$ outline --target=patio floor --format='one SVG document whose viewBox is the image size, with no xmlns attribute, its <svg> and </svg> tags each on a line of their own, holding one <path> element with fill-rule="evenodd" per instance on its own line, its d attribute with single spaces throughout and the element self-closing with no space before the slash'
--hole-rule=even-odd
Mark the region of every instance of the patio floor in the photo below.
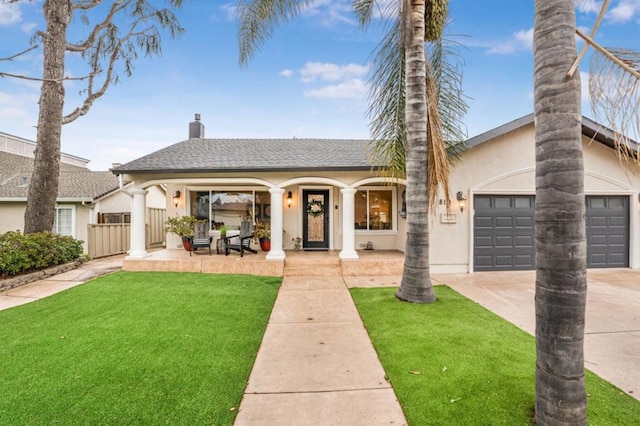
<svg viewBox="0 0 640 426">
<path fill-rule="evenodd" d="M 124 259 L 123 270 L 130 271 L 159 271 L 246 274 L 269 276 L 314 276 L 341 275 L 345 277 L 380 276 L 397 276 L 402 274 L 404 255 L 401 251 L 383 250 L 366 250 L 358 251 L 359 259 L 339 259 L 339 251 L 286 251 L 286 260 L 266 260 L 266 252 L 260 251 L 256 254 L 246 253 L 241 258 L 238 253 L 232 252 L 227 256 L 217 254 L 213 246 L 211 256 L 207 250 L 199 250 L 190 256 L 188 251 L 180 249 L 168 249 L 152 251 L 144 259 Z"/>
</svg>

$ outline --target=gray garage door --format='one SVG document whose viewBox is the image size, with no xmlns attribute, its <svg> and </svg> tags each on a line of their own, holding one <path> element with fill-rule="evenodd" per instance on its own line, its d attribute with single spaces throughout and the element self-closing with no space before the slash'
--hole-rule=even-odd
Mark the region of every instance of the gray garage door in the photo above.
<svg viewBox="0 0 640 426">
<path fill-rule="evenodd" d="M 618 197 L 588 196 L 586 202 L 586 213 L 588 252 L 587 265 L 594 268 L 617 267 L 629 267 L 629 218 L 628 197 Z"/>
<path fill-rule="evenodd" d="M 499 270 L 522 270 L 535 269 L 534 209 L 535 200 L 533 196 L 501 196 L 479 195 L 474 197 L 474 271 Z M 629 217 L 628 198 L 621 196 L 589 196 L 586 200 L 587 206 L 586 215 L 587 231 L 587 266 L 591 268 L 616 267 L 627 267 L 629 255 Z"/>
</svg>

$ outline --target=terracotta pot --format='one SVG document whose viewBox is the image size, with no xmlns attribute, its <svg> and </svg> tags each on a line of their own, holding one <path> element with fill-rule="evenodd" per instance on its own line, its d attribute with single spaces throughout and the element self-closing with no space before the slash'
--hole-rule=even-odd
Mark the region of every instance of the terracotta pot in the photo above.
<svg viewBox="0 0 640 426">
<path fill-rule="evenodd" d="M 260 244 L 261 250 L 266 252 L 270 251 L 270 239 L 260 239 Z"/>
<path fill-rule="evenodd" d="M 183 246 L 186 251 L 190 251 L 191 249 L 191 241 L 192 241 L 190 237 L 182 237 L 182 242 Z"/>
</svg>

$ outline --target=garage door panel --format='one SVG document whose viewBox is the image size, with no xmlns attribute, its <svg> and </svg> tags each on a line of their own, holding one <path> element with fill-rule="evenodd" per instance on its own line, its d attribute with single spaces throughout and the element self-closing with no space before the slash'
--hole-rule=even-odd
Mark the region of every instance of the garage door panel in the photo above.
<svg viewBox="0 0 640 426">
<path fill-rule="evenodd" d="M 490 236 L 476 236 L 475 241 L 475 245 L 476 247 L 489 248 L 493 246 L 493 238 Z"/>
<path fill-rule="evenodd" d="M 521 216 L 517 216 L 515 219 L 515 226 L 519 228 L 529 228 L 533 227 L 533 217 Z"/>
<path fill-rule="evenodd" d="M 606 229 L 608 225 L 608 221 L 606 216 L 590 216 L 589 221 L 590 226 L 593 228 L 597 228 L 597 227 L 601 228 Z"/>
<path fill-rule="evenodd" d="M 529 247 L 533 248 L 534 244 L 534 240 L 533 236 L 525 235 L 527 236 L 516 236 L 516 247 L 520 248 Z"/>
<path fill-rule="evenodd" d="M 627 224 L 627 218 L 623 216 L 610 216 L 608 219 L 608 225 L 609 227 L 613 227 L 626 228 Z"/>
<path fill-rule="evenodd" d="M 493 259 L 492 256 L 475 256 L 475 266 L 481 268 L 488 268 L 492 267 L 492 263 Z"/>
<path fill-rule="evenodd" d="M 491 217 L 483 216 L 476 216 L 475 221 L 476 230 L 477 229 L 489 229 L 489 230 L 493 228 L 492 219 Z"/>
<path fill-rule="evenodd" d="M 532 267 L 534 264 L 534 260 L 532 255 L 519 255 L 515 257 L 515 262 L 516 266 L 525 267 Z"/>
<path fill-rule="evenodd" d="M 498 228 L 506 228 L 511 229 L 513 226 L 513 221 L 514 221 L 513 217 L 507 216 L 499 216 L 495 218 L 495 227 Z"/>
<path fill-rule="evenodd" d="M 512 248 L 513 246 L 513 237 L 511 236 L 497 236 L 495 240 L 495 247 L 498 248 Z"/>
</svg>

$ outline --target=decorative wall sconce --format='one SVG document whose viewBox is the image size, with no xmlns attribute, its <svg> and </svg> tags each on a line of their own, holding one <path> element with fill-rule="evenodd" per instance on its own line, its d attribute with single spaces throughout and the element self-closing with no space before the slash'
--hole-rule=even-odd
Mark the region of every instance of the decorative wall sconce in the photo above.
<svg viewBox="0 0 640 426">
<path fill-rule="evenodd" d="M 174 207 L 177 207 L 179 203 L 180 195 L 181 197 L 181 192 L 178 190 L 176 190 L 173 195 L 173 199 Z"/>
<path fill-rule="evenodd" d="M 463 213 L 466 206 L 466 202 L 467 198 L 463 193 L 462 191 L 458 191 L 456 195 L 456 199 L 457 199 L 459 204 L 460 212 Z"/>
<path fill-rule="evenodd" d="M 288 191 L 287 198 L 287 204 L 288 208 L 291 208 L 292 204 L 292 192 L 290 191 Z"/>
</svg>

